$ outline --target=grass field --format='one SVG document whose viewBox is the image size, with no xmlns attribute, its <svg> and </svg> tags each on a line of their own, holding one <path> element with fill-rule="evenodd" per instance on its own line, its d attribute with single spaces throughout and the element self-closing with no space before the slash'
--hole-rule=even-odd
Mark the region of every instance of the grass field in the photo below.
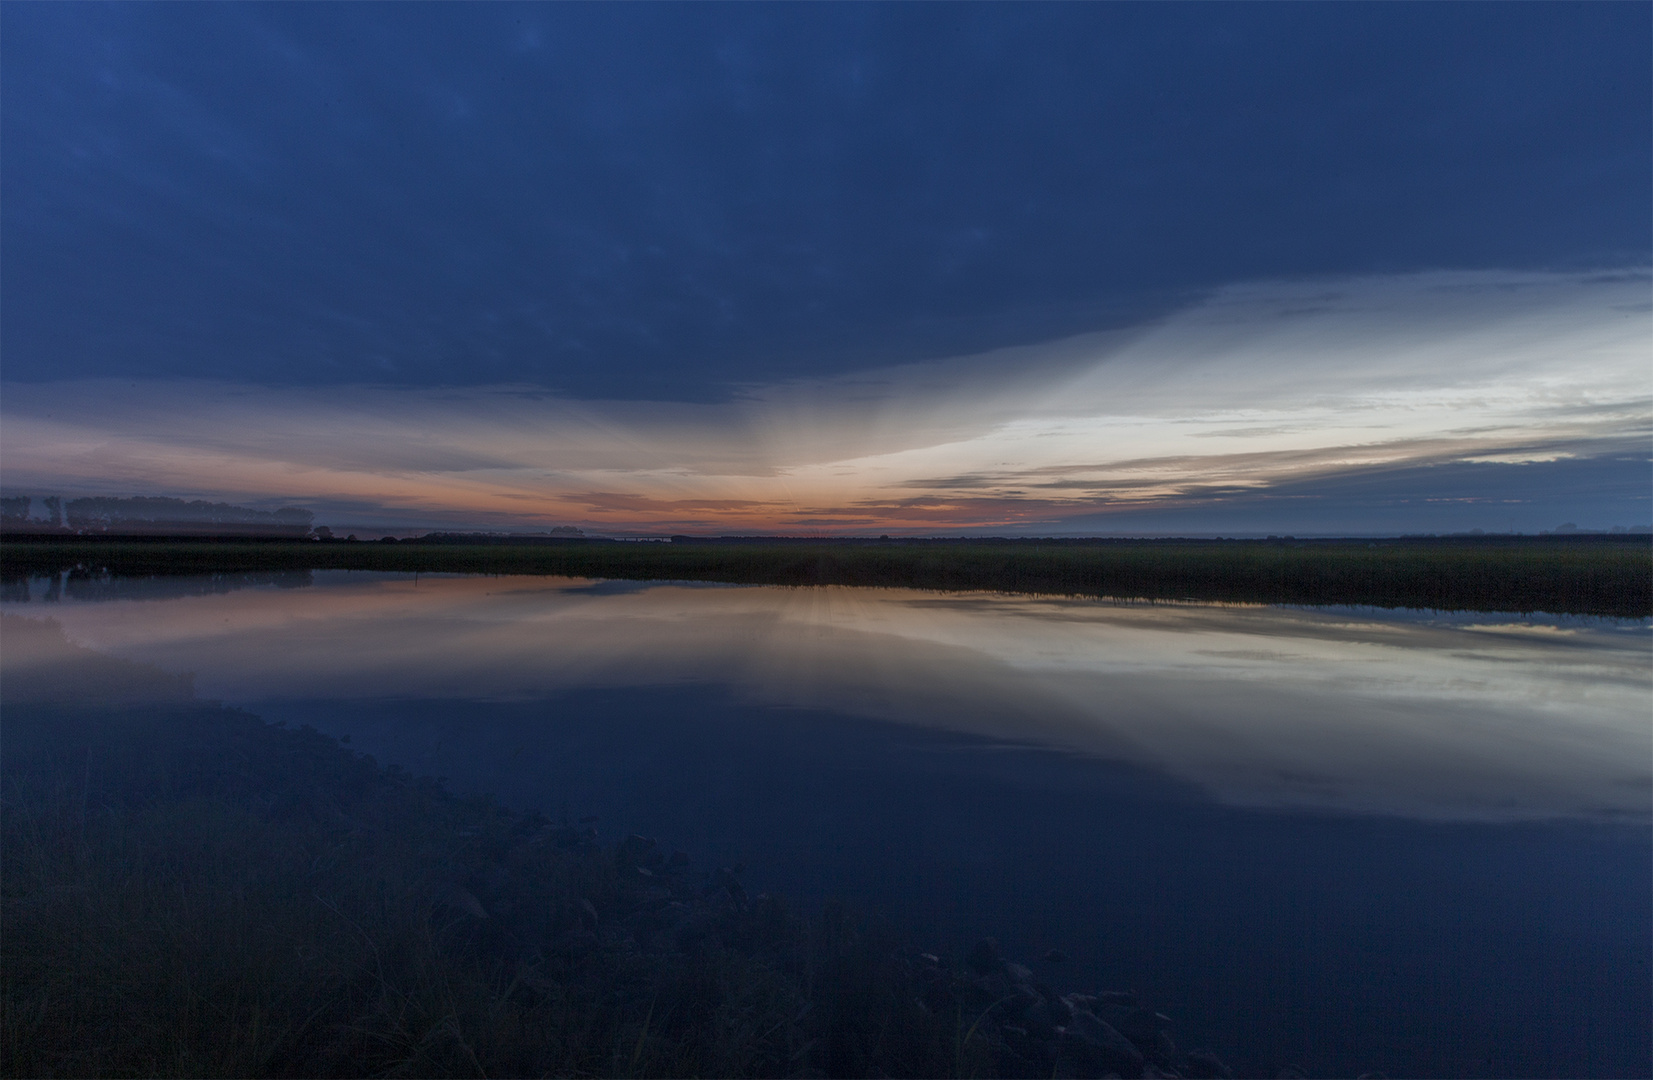
<svg viewBox="0 0 1653 1080">
<path fill-rule="evenodd" d="M 875 586 L 1211 601 L 1350 605 L 1636 617 L 1653 616 L 1653 547 L 1646 537 L 1593 536 L 1570 538 L 1429 538 L 1363 541 L 969 541 L 816 542 L 784 541 L 637 543 L 587 541 L 541 544 L 510 543 L 103 540 L 9 540 L 0 546 L 0 569 L 7 578 L 64 571 L 124 575 L 259 572 L 317 569 L 555 575 L 650 580 L 696 580 L 754 584 Z"/>
</svg>

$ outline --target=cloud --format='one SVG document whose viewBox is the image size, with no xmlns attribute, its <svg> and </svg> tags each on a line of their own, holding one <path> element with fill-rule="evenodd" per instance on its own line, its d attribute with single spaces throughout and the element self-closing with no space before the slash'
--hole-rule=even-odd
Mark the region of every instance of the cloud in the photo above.
<svg viewBox="0 0 1653 1080">
<path fill-rule="evenodd" d="M 1624 88 L 1648 85 L 1645 5 L 984 6 L 736 5 L 454 6 L 17 4 L 3 6 L 5 365 L 10 379 L 175 376 L 279 383 L 542 384 L 585 399 L 723 400 L 728 384 L 843 371 L 1057 338 L 1167 310 L 1180 298 L 1233 281 L 1430 267 L 1598 267 L 1645 257 L 1649 227 L 1649 99 Z M 1333 281 L 1281 297 L 1258 316 L 1286 323 L 1345 304 L 1345 288 Z"/>
<path fill-rule="evenodd" d="M 571 522 L 599 529 L 831 530 L 1062 527 L 1063 521 L 1095 522 L 1097 513 L 1228 505 L 1244 497 L 1330 500 L 1374 477 L 1458 466 L 1454 501 L 1512 497 L 1509 470 L 1542 463 L 1647 457 L 1653 426 L 1646 376 L 1653 317 L 1623 307 L 1649 290 L 1645 275 L 1434 273 L 1382 278 L 1238 285 L 1139 328 L 847 376 L 748 386 L 722 403 L 570 401 L 536 386 L 271 388 L 216 381 L 104 380 L 7 385 L 0 406 L 4 482 L 10 490 L 172 494 L 353 508 L 354 520 L 539 526 Z M 1371 518 L 1366 530 L 1407 531 L 1416 525 L 1394 499 L 1391 524 Z"/>
</svg>

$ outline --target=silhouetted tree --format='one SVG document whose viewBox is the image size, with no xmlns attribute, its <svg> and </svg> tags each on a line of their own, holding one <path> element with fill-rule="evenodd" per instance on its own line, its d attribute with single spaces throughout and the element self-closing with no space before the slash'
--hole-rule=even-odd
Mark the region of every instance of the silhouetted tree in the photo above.
<svg viewBox="0 0 1653 1080">
<path fill-rule="evenodd" d="M 66 507 L 70 526 L 82 529 L 105 529 L 127 523 L 162 523 L 232 525 L 265 525 L 291 529 L 306 529 L 314 517 L 310 511 L 291 506 L 268 512 L 222 503 L 213 503 L 202 500 L 187 501 L 168 497 L 88 497 L 72 500 Z"/>
<path fill-rule="evenodd" d="M 10 497 L 0 497 L 0 519 L 8 523 L 21 523 L 27 519 L 32 502 L 30 496 L 14 496 Z"/>
</svg>

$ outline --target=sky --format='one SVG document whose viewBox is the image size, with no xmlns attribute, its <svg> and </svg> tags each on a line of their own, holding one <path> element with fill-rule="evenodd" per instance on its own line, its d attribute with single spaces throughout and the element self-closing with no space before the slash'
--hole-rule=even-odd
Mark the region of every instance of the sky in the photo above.
<svg viewBox="0 0 1653 1080">
<path fill-rule="evenodd" d="M 1653 520 L 1653 62 L 1653 9 L 1643 4 L 174 5 L 62 3 L 0 6 L 0 481 L 8 493 L 160 495 L 315 509 L 319 521 L 396 529 L 581 527 L 597 533 L 1041 534 L 1388 533 L 1645 525 Z"/>
</svg>

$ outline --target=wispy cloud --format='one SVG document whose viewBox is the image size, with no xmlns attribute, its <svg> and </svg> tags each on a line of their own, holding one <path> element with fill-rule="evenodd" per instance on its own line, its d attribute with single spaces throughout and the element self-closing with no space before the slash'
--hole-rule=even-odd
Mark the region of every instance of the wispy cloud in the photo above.
<svg viewBox="0 0 1653 1080">
<path fill-rule="evenodd" d="M 575 401 L 536 388 L 268 388 L 209 381 L 96 381 L 7 385 L 1 406 L 4 482 L 9 489 L 185 494 L 349 508 L 357 521 L 540 525 L 572 522 L 595 528 L 851 531 L 1051 526 L 1113 510 L 1174 507 L 1290 488 L 1302 499 L 1375 471 L 1474 463 L 1514 465 L 1646 453 L 1653 431 L 1647 376 L 1653 315 L 1634 307 L 1650 293 L 1647 275 L 1426 274 L 1380 279 L 1235 286 L 1150 326 L 847 377 L 748 387 L 719 404 Z"/>
</svg>

